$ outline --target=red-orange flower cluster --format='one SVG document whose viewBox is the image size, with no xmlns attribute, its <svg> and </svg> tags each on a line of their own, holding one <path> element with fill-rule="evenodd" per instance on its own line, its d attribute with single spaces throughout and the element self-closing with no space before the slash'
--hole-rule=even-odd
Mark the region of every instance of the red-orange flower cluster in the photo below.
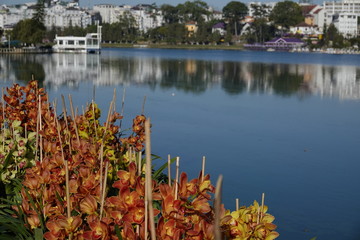
<svg viewBox="0 0 360 240">
<path fill-rule="evenodd" d="M 43 89 L 39 88 L 36 82 L 32 81 L 25 88 L 18 85 L 8 89 L 8 95 L 3 97 L 7 103 L 4 116 L 8 119 L 20 121 L 24 129 L 36 132 L 37 138 L 36 162 L 34 166 L 27 168 L 22 183 L 21 197 L 22 201 L 16 209 L 24 214 L 26 226 L 29 230 L 42 229 L 46 240 L 59 239 L 77 239 L 81 240 L 106 239 L 143 239 L 151 234 L 146 219 L 148 208 L 145 193 L 151 194 L 153 213 L 155 217 L 155 234 L 157 239 L 171 240 L 184 239 L 214 239 L 214 210 L 211 204 L 215 189 L 210 180 L 210 176 L 200 173 L 199 177 L 189 181 L 186 173 L 181 173 L 180 179 L 169 183 L 160 183 L 156 178 L 152 180 L 150 191 L 145 191 L 145 177 L 142 172 L 143 166 L 141 159 L 145 137 L 144 127 L 146 119 L 144 115 L 139 115 L 133 120 L 132 133 L 129 137 L 122 137 L 115 122 L 123 117 L 116 113 L 110 113 L 105 124 L 100 124 L 100 110 L 94 102 L 90 104 L 83 115 L 69 117 L 64 113 L 59 117 L 47 101 L 48 97 Z M 245 211 L 226 215 L 222 220 L 224 233 L 231 239 L 243 237 L 243 223 L 252 231 L 247 237 L 255 239 L 264 239 L 270 236 L 274 239 L 278 234 L 273 231 L 276 226 L 272 223 L 273 217 L 266 213 L 267 208 L 259 214 L 258 205 L 249 212 Z M 242 220 L 243 213 L 247 221 Z M 254 223 L 256 217 L 260 223 Z"/>
</svg>

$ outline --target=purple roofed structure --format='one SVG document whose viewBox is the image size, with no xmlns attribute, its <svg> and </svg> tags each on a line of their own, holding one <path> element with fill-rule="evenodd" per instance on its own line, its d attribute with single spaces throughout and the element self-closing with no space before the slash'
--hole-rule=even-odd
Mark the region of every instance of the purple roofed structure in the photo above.
<svg viewBox="0 0 360 240">
<path fill-rule="evenodd" d="M 305 46 L 305 42 L 297 38 L 282 37 L 278 37 L 266 42 L 265 43 L 266 46 L 271 47 L 280 48 L 278 47 L 291 48 L 297 48 Z"/>
<path fill-rule="evenodd" d="M 225 23 L 221 22 L 218 23 L 212 26 L 212 33 L 217 32 L 221 34 L 219 35 L 223 35 L 221 36 L 225 35 L 226 31 L 226 27 Z"/>
<path fill-rule="evenodd" d="M 303 41 L 297 38 L 285 37 L 278 37 L 266 42 L 263 44 L 246 44 L 244 45 L 246 49 L 254 50 L 281 51 L 291 51 L 295 49 L 299 49 L 305 47 L 306 43 Z"/>
</svg>

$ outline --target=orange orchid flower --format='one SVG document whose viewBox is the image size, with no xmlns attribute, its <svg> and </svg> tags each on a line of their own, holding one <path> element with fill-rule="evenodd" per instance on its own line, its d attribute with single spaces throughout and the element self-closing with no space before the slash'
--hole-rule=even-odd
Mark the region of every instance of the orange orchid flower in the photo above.
<svg viewBox="0 0 360 240">
<path fill-rule="evenodd" d="M 82 223 L 82 220 L 80 216 L 75 216 L 67 218 L 63 216 L 61 216 L 56 219 L 49 220 L 46 224 L 46 226 L 49 230 L 49 232 L 46 239 L 53 239 L 51 238 L 56 237 L 60 238 L 60 236 L 65 236 L 65 232 L 68 236 L 70 233 L 74 233 L 77 229 Z"/>
<path fill-rule="evenodd" d="M 114 220 L 115 224 L 120 225 L 123 217 L 123 215 L 121 211 L 111 210 L 109 213 L 110 217 Z"/>
<path fill-rule="evenodd" d="M 164 222 L 164 218 L 162 216 L 159 220 L 157 231 L 159 236 L 159 239 L 166 240 L 179 240 L 181 235 L 182 231 L 176 227 L 176 223 L 177 224 L 175 220 L 171 219 L 166 222 Z"/>
<path fill-rule="evenodd" d="M 180 212 L 180 210 L 182 202 L 179 200 L 175 200 L 174 196 L 173 195 L 169 195 L 163 200 L 162 205 L 162 209 L 164 216 L 172 216 L 175 214 Z"/>
<path fill-rule="evenodd" d="M 39 216 L 35 213 L 33 214 L 32 214 L 29 216 L 28 216 L 27 220 L 32 230 L 33 229 L 34 229 L 40 226 L 40 221 Z"/>
<path fill-rule="evenodd" d="M 135 191 L 130 191 L 130 189 L 129 188 L 125 188 L 120 191 L 119 196 L 121 200 L 126 207 L 128 208 L 140 206 L 144 205 L 144 200 L 142 199 L 140 199 L 140 195 Z"/>
<path fill-rule="evenodd" d="M 135 162 L 131 162 L 128 167 L 128 171 L 123 170 L 119 170 L 117 173 L 117 175 L 119 178 L 119 180 L 114 183 L 113 186 L 114 187 L 120 189 L 121 189 L 124 187 L 129 186 L 133 188 L 134 187 L 136 183 L 136 179 L 137 175 L 136 176 L 137 170 Z"/>
<path fill-rule="evenodd" d="M 145 208 L 141 207 L 135 207 L 137 208 L 132 208 L 127 214 L 123 216 L 123 221 L 129 223 L 140 224 L 144 221 L 145 213 Z"/>
<path fill-rule="evenodd" d="M 89 226 L 91 230 L 92 231 L 88 231 L 84 232 L 83 237 L 87 240 L 87 239 L 91 240 L 96 239 L 100 239 L 102 240 L 109 239 L 108 232 L 109 232 L 108 227 L 108 225 L 104 222 L 99 220 L 99 218 L 93 215 L 91 216 L 89 216 L 88 221 Z"/>
<path fill-rule="evenodd" d="M 124 226 L 122 233 L 122 238 L 125 240 L 137 240 L 136 235 L 133 228 L 131 224 L 127 222 L 126 223 L 125 221 Z"/>
<path fill-rule="evenodd" d="M 96 213 L 97 209 L 97 202 L 95 198 L 91 195 L 87 195 L 80 203 L 80 209 L 82 213 L 85 213 L 91 215 L 95 213 Z"/>
<path fill-rule="evenodd" d="M 201 196 L 199 196 L 193 200 L 191 204 L 194 210 L 199 212 L 202 213 L 207 213 L 211 211 L 211 209 L 210 205 L 208 201 L 209 200 L 205 198 L 200 195 Z"/>
</svg>

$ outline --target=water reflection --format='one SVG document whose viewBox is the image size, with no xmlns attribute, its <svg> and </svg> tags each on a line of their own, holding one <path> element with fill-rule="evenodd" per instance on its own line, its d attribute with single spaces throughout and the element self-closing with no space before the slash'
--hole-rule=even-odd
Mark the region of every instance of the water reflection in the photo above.
<svg viewBox="0 0 360 240">
<path fill-rule="evenodd" d="M 216 61 L 211 61 L 188 59 L 172 59 L 132 56 L 114 57 L 107 55 L 61 54 L 52 54 L 50 55 L 0 55 L 0 80 L 17 82 L 30 80 L 33 74 L 35 79 L 40 80 L 46 87 L 55 88 L 64 85 L 75 88 L 79 87 L 79 82 L 90 81 L 97 85 L 126 85 L 135 84 L 146 85 L 153 89 L 157 87 L 165 89 L 174 88 L 178 90 L 195 94 L 200 94 L 210 88 L 219 86 L 229 94 L 240 94 L 244 92 L 274 94 L 284 96 L 298 95 L 300 98 L 316 94 L 323 96 L 336 97 L 342 99 L 360 99 L 360 66 L 333 66 L 317 64 L 295 64 Z"/>
</svg>

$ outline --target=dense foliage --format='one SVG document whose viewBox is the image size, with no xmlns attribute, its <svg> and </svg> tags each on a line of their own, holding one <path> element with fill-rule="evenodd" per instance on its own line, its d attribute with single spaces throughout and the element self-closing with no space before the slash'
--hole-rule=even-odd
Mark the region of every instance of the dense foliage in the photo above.
<svg viewBox="0 0 360 240">
<path fill-rule="evenodd" d="M 303 21 L 304 21 L 304 16 L 302 15 L 302 11 L 300 5 L 295 2 L 286 0 L 288 1 L 278 2 L 273 9 L 270 15 L 270 20 L 272 20 L 273 21 L 275 25 L 277 25 L 286 29 L 290 29 L 290 26 L 295 26 Z"/>
<path fill-rule="evenodd" d="M 237 1 L 230 1 L 223 9 L 223 14 L 225 18 L 226 19 L 227 19 L 231 27 L 232 26 L 234 30 L 234 35 L 238 35 L 239 33 L 238 29 L 239 31 L 240 28 L 238 27 L 239 23 L 239 21 L 243 19 L 248 13 L 248 8 L 244 3 Z"/>
<path fill-rule="evenodd" d="M 75 113 L 70 99 L 70 117 L 67 112 L 64 97 L 62 112 L 58 117 L 56 104 L 49 104 L 47 93 L 33 80 L 27 85 L 23 87 L 16 84 L 8 89 L 1 107 L 2 113 L 0 121 L 2 126 L 0 168 L 2 186 L 9 185 L 2 194 L 0 209 L 0 233 L 3 238 L 35 239 L 149 239 L 150 234 L 152 239 L 215 239 L 214 232 L 218 230 L 229 239 L 275 239 L 279 234 L 275 232 L 274 217 L 267 213 L 267 206 L 255 202 L 251 207 L 242 207 L 233 212 L 217 207 L 218 216 L 215 212 L 216 208 L 212 205 L 215 189 L 210 180 L 210 176 L 201 171 L 198 178 L 189 180 L 186 173 L 177 174 L 174 180 L 166 177 L 162 172 L 173 160 L 156 170 L 151 168 L 148 138 L 149 121 L 143 114 L 134 117 L 131 134 L 126 135 L 120 128 L 121 115 L 114 111 L 114 99 L 110 105 L 105 125 L 100 123 L 101 111 L 94 102 L 89 104 L 82 115 Z"/>
<path fill-rule="evenodd" d="M 290 27 L 295 26 L 304 21 L 304 12 L 298 3 L 291 1 L 278 2 L 271 11 L 269 5 L 253 3 L 250 6 L 252 10 L 252 20 L 244 18 L 249 14 L 248 7 L 245 3 L 238 1 L 229 1 L 222 10 L 222 19 L 218 18 L 205 1 L 197 0 L 195 1 L 186 1 L 178 5 L 164 4 L 158 8 L 155 4 L 149 5 L 146 11 L 155 21 L 160 13 L 163 17 L 162 25 L 151 29 L 141 30 L 135 17 L 126 11 L 113 23 L 102 23 L 102 40 L 107 43 L 127 43 L 132 44 L 141 42 L 167 44 L 201 44 L 206 45 L 231 44 L 239 42 L 248 43 L 262 43 L 280 36 L 292 36 L 289 32 Z M 45 28 L 43 23 L 44 15 L 44 0 L 38 0 L 35 6 L 36 10 L 33 18 L 18 22 L 11 33 L 0 31 L 0 37 L 4 34 L 14 40 L 19 40 L 24 44 L 51 43 L 56 35 L 71 36 L 83 36 L 87 33 L 96 32 L 96 25 L 91 25 L 86 27 L 72 26 L 61 28 L 55 27 Z M 330 26 L 324 26 L 324 34 L 314 41 L 313 37 L 296 35 L 292 37 L 304 38 L 310 48 L 335 47 L 333 48 L 355 47 L 359 45 L 359 40 L 348 35 L 344 36 L 336 31 Z M 193 32 L 188 32 L 186 24 L 191 23 L 196 25 L 197 30 Z M 225 28 L 220 31 L 212 27 L 219 23 L 224 24 Z M 94 14 L 94 19 L 101 19 L 100 13 Z M 327 28 L 331 31 L 326 32 Z"/>
</svg>

